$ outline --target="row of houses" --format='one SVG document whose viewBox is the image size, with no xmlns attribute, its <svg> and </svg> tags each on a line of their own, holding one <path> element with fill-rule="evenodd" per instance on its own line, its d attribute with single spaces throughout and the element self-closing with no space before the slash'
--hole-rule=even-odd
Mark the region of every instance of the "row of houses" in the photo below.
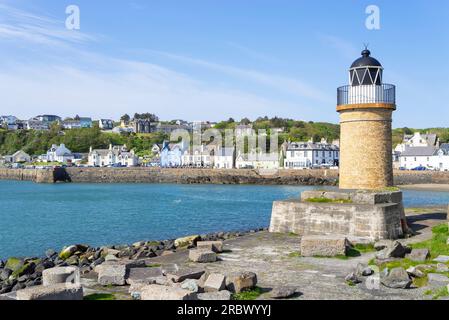
<svg viewBox="0 0 449 320">
<path fill-rule="evenodd" d="M 330 144 L 323 140 L 319 143 L 307 142 L 302 142 L 284 143 L 279 152 L 266 153 L 259 150 L 254 150 L 247 153 L 236 152 L 236 147 L 223 147 L 212 144 L 201 146 L 193 149 L 182 144 L 165 143 L 159 148 L 160 152 L 160 163 L 161 167 L 200 167 L 226 169 L 226 168 L 249 169 L 278 169 L 283 167 L 289 169 L 307 169 L 321 167 L 336 168 L 339 164 L 339 145 L 334 143 Z"/>
<path fill-rule="evenodd" d="M 393 154 L 394 166 L 397 168 L 404 170 L 424 170 L 449 171 L 449 144 L 445 143 L 441 144 L 439 139 L 436 134 L 422 134 L 418 132 L 411 135 L 405 135 L 402 143 L 395 147 Z"/>
<path fill-rule="evenodd" d="M 10 116 L 0 116 L 0 127 L 5 127 L 9 130 L 39 130 L 37 131 L 49 130 L 52 123 L 59 123 L 64 129 L 87 128 L 91 128 L 93 122 L 91 118 L 87 117 L 75 117 L 75 119 L 71 119 L 63 120 L 58 116 L 54 115 L 39 115 L 28 120 L 21 120 L 14 116 L 8 115 Z"/>
</svg>

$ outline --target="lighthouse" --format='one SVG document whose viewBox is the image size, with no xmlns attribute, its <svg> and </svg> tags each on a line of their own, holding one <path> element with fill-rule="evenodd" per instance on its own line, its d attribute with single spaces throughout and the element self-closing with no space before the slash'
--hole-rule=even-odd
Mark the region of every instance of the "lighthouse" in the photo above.
<svg viewBox="0 0 449 320">
<path fill-rule="evenodd" d="M 383 74 L 384 70 L 380 62 L 371 56 L 371 51 L 364 49 L 361 57 L 354 61 L 349 70 L 349 85 L 338 88 L 337 111 L 340 115 L 341 132 L 340 137 L 340 160 L 339 183 L 340 189 L 380 190 L 393 185 L 392 146 L 392 114 L 396 109 L 395 86 L 383 83 Z"/>
</svg>

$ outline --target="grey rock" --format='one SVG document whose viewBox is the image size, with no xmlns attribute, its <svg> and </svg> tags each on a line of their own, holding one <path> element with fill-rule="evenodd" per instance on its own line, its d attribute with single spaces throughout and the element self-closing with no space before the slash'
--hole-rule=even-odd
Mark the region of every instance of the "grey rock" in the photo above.
<svg viewBox="0 0 449 320">
<path fill-rule="evenodd" d="M 279 287 L 273 288 L 273 289 L 270 293 L 270 297 L 274 299 L 284 299 L 289 298 L 296 294 L 297 290 L 295 287 L 282 286 L 284 287 Z"/>
<path fill-rule="evenodd" d="M 204 284 L 204 291 L 207 292 L 211 292 L 224 290 L 226 287 L 226 278 L 224 275 L 217 273 L 211 273 L 207 278 L 207 279 Z"/>
<path fill-rule="evenodd" d="M 128 284 L 132 284 L 137 282 L 142 283 L 146 283 L 148 284 L 155 283 L 155 278 L 163 276 L 162 269 L 159 267 L 156 267 L 152 268 L 131 268 L 128 273 L 127 276 L 126 283 Z"/>
<path fill-rule="evenodd" d="M 78 267 L 59 267 L 55 268 L 45 269 L 42 273 L 43 286 L 49 286 L 59 284 L 63 284 L 67 283 L 72 284 L 78 284 L 80 281 L 80 271 Z"/>
<path fill-rule="evenodd" d="M 203 269 L 195 268 L 183 268 L 173 272 L 171 272 L 166 274 L 167 278 L 173 281 L 174 282 L 178 283 L 182 282 L 187 279 L 200 279 L 201 277 L 205 272 Z"/>
<path fill-rule="evenodd" d="M 122 264 L 103 264 L 96 267 L 95 270 L 98 274 L 98 282 L 102 285 L 106 286 L 107 285 L 112 285 L 121 286 L 126 285 L 126 280 L 127 270 L 126 265 Z"/>
<path fill-rule="evenodd" d="M 449 284 L 449 277 L 446 276 L 446 275 L 434 273 L 430 273 L 429 272 L 428 277 L 429 284 L 440 285 L 445 284 Z"/>
<path fill-rule="evenodd" d="M 215 252 L 216 253 L 222 253 L 223 251 L 223 242 L 221 241 L 200 241 L 198 242 L 197 243 L 197 248 L 202 249 L 204 249 Z"/>
<path fill-rule="evenodd" d="M 57 252 L 56 251 L 52 249 L 47 249 L 45 253 L 46 257 L 50 259 L 55 257 L 57 256 Z"/>
<path fill-rule="evenodd" d="M 0 274 L 0 280 L 4 281 L 8 279 L 12 273 L 12 271 L 8 269 L 3 269 Z"/>
<path fill-rule="evenodd" d="M 194 262 L 201 263 L 211 263 L 217 261 L 217 256 L 215 252 L 207 250 L 199 249 L 192 249 L 190 250 L 189 251 L 189 259 Z"/>
<path fill-rule="evenodd" d="M 187 290 L 192 291 L 190 292 L 195 292 L 195 293 L 199 292 L 199 286 L 198 284 L 199 280 L 191 279 L 187 279 L 181 283 L 181 288 Z"/>
<path fill-rule="evenodd" d="M 346 282 L 352 284 L 357 284 L 362 282 L 362 281 L 357 275 L 355 272 L 352 272 L 346 276 L 345 279 Z"/>
<path fill-rule="evenodd" d="M 238 273 L 233 273 L 226 275 L 226 288 L 230 291 L 234 293 L 240 293 L 240 292 L 254 288 L 257 284 L 257 276 L 255 273 L 251 272 L 236 272 Z"/>
<path fill-rule="evenodd" d="M 359 263 L 356 268 L 356 269 L 355 273 L 357 277 L 364 277 L 372 275 L 374 272 L 370 267 L 364 264 L 360 263 Z"/>
<path fill-rule="evenodd" d="M 415 262 L 425 262 L 430 256 L 430 251 L 427 249 L 412 249 L 411 253 L 407 255 L 407 258 Z"/>
<path fill-rule="evenodd" d="M 387 275 L 382 275 L 381 273 L 381 283 L 385 286 L 390 288 L 399 289 L 404 289 L 409 288 L 412 282 L 407 272 L 404 268 L 399 267 L 393 269 L 389 271 Z"/>
<path fill-rule="evenodd" d="M 158 285 L 149 285 L 141 288 L 141 300 L 197 300 L 197 294 L 185 289 L 171 287 Z"/>
<path fill-rule="evenodd" d="M 414 267 L 412 266 L 406 270 L 409 275 L 415 278 L 421 278 L 425 277 L 425 273 L 421 271 L 421 270 L 416 267 Z"/>
<path fill-rule="evenodd" d="M 226 290 L 221 290 L 223 291 L 216 292 L 212 292 L 202 293 L 198 294 L 198 300 L 211 301 L 227 301 L 231 300 L 231 294 L 230 292 Z"/>
<path fill-rule="evenodd" d="M 381 260 L 384 260 L 390 258 L 404 258 L 405 256 L 410 250 L 402 245 L 399 241 L 394 241 L 391 245 L 376 254 L 376 257 Z"/>
<path fill-rule="evenodd" d="M 436 272 L 445 273 L 445 272 L 449 272 L 449 268 L 448 265 L 441 263 L 437 263 L 437 265 Z"/>
<path fill-rule="evenodd" d="M 446 263 L 449 262 L 449 256 L 443 255 L 442 255 L 438 256 L 438 257 L 434 259 L 434 261 L 442 263 Z"/>
<path fill-rule="evenodd" d="M 81 286 L 77 285 L 61 284 L 56 285 L 48 286 L 37 286 L 17 291 L 17 300 L 55 300 L 59 301 L 66 300 L 83 300 L 83 290 Z"/>
</svg>

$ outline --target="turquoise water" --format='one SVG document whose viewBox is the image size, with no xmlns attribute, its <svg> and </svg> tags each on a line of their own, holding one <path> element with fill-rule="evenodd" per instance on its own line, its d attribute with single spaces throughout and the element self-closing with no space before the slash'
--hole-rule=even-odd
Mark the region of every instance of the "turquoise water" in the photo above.
<svg viewBox="0 0 449 320">
<path fill-rule="evenodd" d="M 112 244 L 131 243 L 141 240 L 167 239 L 190 234 L 200 234 L 221 231 L 248 230 L 252 228 L 269 226 L 272 201 L 298 197 L 300 192 L 314 188 L 303 186 L 175 185 L 153 184 L 64 184 L 50 185 L 25 182 L 0 181 L 0 258 L 12 256 L 31 256 L 42 255 L 47 248 L 59 249 L 68 244 L 81 243 L 97 246 Z M 446 205 L 449 201 L 449 193 L 404 191 L 405 206 Z"/>
</svg>

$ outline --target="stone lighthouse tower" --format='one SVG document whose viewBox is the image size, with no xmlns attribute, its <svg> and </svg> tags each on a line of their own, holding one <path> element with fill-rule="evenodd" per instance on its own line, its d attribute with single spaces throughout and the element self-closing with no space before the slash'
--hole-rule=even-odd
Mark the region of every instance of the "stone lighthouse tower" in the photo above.
<svg viewBox="0 0 449 320">
<path fill-rule="evenodd" d="M 383 84 L 383 68 L 380 62 L 371 56 L 371 52 L 365 48 L 361 57 L 352 64 L 349 71 L 349 85 L 338 88 L 338 101 L 337 110 L 340 114 L 341 133 L 340 138 L 340 189 L 363 189 L 372 190 L 393 186 L 392 152 L 392 112 L 396 110 L 395 93 L 395 85 Z"/>
</svg>

